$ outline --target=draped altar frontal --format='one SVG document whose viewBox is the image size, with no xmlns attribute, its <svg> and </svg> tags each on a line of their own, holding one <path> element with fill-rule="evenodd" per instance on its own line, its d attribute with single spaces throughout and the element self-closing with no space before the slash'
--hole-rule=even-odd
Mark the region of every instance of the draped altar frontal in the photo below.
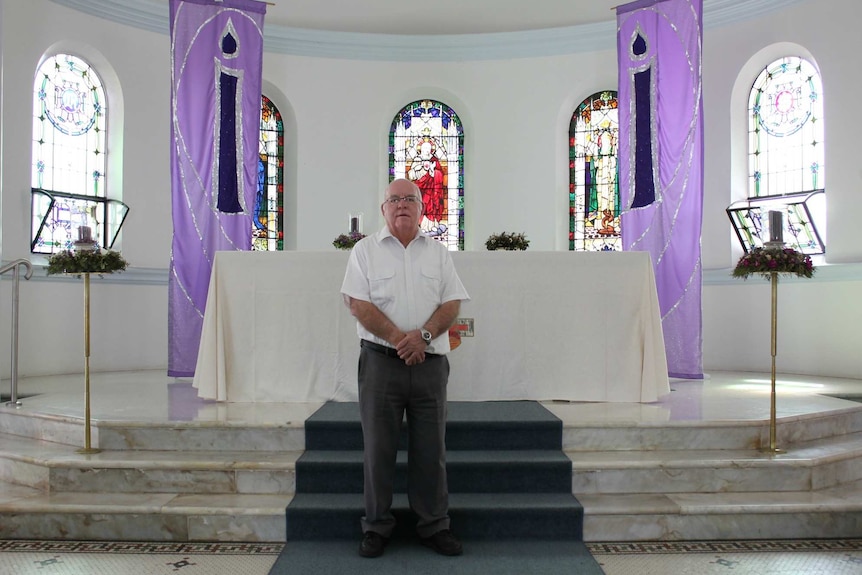
<svg viewBox="0 0 862 575">
<path fill-rule="evenodd" d="M 612 402 L 651 402 L 670 391 L 653 267 L 648 252 L 492 252 L 453 252 L 454 264 L 472 300 L 463 303 L 459 317 L 473 320 L 473 337 L 463 337 L 461 345 L 449 354 L 451 370 L 447 397 L 452 401 L 549 400 Z M 349 252 L 259 252 L 223 251 L 215 255 L 194 380 L 200 397 L 231 402 L 291 402 L 356 401 L 359 346 L 355 322 L 339 293 Z"/>
</svg>

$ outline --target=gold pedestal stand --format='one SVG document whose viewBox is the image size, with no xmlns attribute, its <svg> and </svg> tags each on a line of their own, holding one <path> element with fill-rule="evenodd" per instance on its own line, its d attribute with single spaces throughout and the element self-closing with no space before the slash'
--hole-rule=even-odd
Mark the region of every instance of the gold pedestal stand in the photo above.
<svg viewBox="0 0 862 575">
<path fill-rule="evenodd" d="M 90 371 L 89 367 L 90 347 L 90 272 L 83 272 L 84 284 L 84 337 L 85 359 L 85 369 L 84 373 L 85 381 L 85 446 L 75 451 L 78 453 L 87 454 L 101 453 L 101 449 L 91 447 L 91 423 L 90 400 Z"/>
<path fill-rule="evenodd" d="M 777 344 L 777 306 L 778 284 L 778 272 L 771 272 L 770 276 L 771 288 L 771 390 L 769 442 L 769 446 L 761 447 L 760 451 L 775 454 L 785 453 L 786 451 L 777 447 L 776 432 L 776 366 Z"/>
<path fill-rule="evenodd" d="M 74 242 L 73 250 L 65 249 L 51 255 L 48 259 L 47 274 L 61 274 L 84 279 L 84 342 L 85 368 L 84 372 L 85 384 L 85 446 L 76 453 L 90 454 L 101 453 L 101 449 L 93 448 L 91 444 L 91 415 L 90 402 L 91 398 L 90 379 L 90 293 L 91 273 L 97 273 L 101 276 L 126 269 L 128 264 L 118 252 L 100 249 L 92 234 L 92 228 L 82 225 L 78 227 L 78 240 Z"/>
</svg>

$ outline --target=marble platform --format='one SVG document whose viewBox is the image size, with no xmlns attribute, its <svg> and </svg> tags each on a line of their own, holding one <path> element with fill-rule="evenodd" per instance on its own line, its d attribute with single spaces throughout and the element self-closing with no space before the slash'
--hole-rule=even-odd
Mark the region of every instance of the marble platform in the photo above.
<svg viewBox="0 0 862 575">
<path fill-rule="evenodd" d="M 228 404 L 200 400 L 190 382 L 167 377 L 162 370 L 91 374 L 91 443 L 100 454 L 77 453 L 85 443 L 83 374 L 19 379 L 20 406 L 0 405 L 0 538 L 177 541 L 285 541 L 284 509 L 294 496 L 296 462 L 304 445 L 304 422 L 321 404 Z M 671 393 L 650 404 L 545 402 L 545 406 L 563 421 L 563 448 L 572 461 L 572 491 L 585 507 L 584 533 L 586 541 L 615 541 L 850 537 L 862 537 L 862 404 L 845 398 L 862 398 L 862 380 L 782 375 L 778 376 L 776 444 L 787 453 L 773 454 L 759 449 L 769 445 L 770 374 L 713 372 L 703 381 L 673 380 Z M 9 381 L 2 381 L 0 391 L 9 394 Z"/>
</svg>

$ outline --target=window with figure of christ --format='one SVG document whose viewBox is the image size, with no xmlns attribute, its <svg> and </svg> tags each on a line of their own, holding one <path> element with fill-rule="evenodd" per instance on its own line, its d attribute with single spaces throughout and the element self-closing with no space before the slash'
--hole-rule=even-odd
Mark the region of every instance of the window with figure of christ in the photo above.
<svg viewBox="0 0 862 575">
<path fill-rule="evenodd" d="M 463 127 L 457 115 L 447 104 L 432 100 L 420 100 L 407 105 L 395 115 L 389 133 L 389 179 L 406 178 L 415 182 L 422 192 L 425 214 L 419 224 L 423 232 L 443 243 L 451 250 L 464 250 L 464 208 Z"/>
</svg>

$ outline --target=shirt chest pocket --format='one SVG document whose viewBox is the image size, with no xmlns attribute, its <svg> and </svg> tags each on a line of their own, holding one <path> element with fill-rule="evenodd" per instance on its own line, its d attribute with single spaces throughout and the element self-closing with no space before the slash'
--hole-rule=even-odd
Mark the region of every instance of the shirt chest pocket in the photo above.
<svg viewBox="0 0 862 575">
<path fill-rule="evenodd" d="M 436 303 L 441 303 L 442 291 L 442 280 L 440 271 L 437 266 L 423 266 L 421 270 L 421 286 L 422 294 L 426 300 Z"/>
<path fill-rule="evenodd" d="M 381 309 L 394 300 L 396 293 L 396 276 L 394 268 L 381 267 L 369 273 L 369 283 L 371 302 Z"/>
</svg>

